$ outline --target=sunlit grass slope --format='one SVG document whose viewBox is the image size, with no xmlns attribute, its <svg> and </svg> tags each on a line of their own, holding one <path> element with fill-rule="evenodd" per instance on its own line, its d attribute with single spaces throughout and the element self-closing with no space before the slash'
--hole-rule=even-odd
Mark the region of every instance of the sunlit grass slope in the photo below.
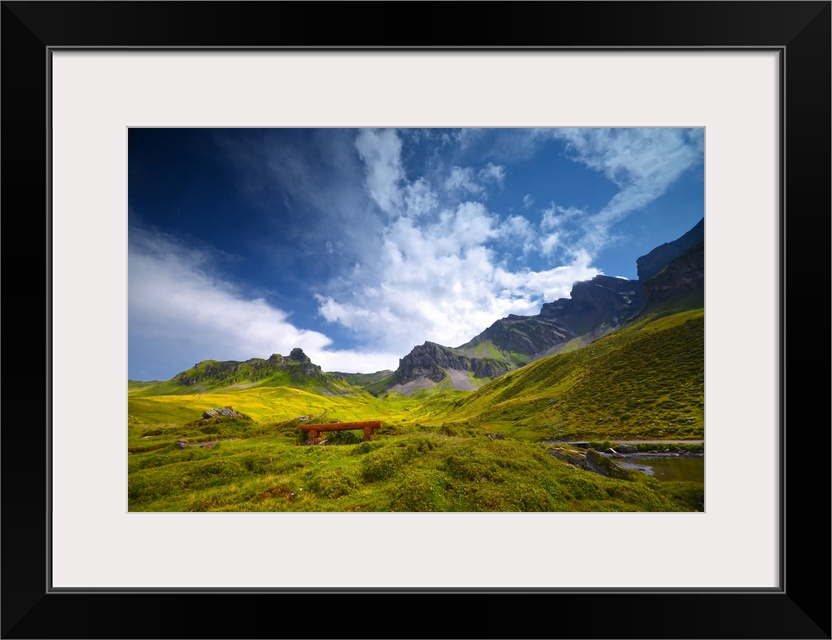
<svg viewBox="0 0 832 640">
<path fill-rule="evenodd" d="M 319 422 L 372 420 L 383 419 L 389 421 L 401 420 L 420 400 L 399 396 L 395 401 L 385 402 L 374 397 L 367 392 L 359 391 L 343 396 L 329 396 L 291 387 L 283 386 L 239 389 L 227 389 L 214 392 L 145 396 L 128 392 L 128 423 L 130 427 L 144 428 L 182 424 L 199 419 L 204 411 L 217 407 L 228 406 L 260 423 L 285 421 L 304 416 Z"/>
<path fill-rule="evenodd" d="M 473 393 L 450 403 L 437 399 L 425 404 L 421 418 L 429 422 L 455 422 L 484 426 L 504 434 L 528 439 L 551 438 L 555 439 L 660 438 L 699 439 L 704 434 L 704 311 L 697 309 L 660 317 L 652 316 L 624 328 L 585 347 L 539 360 L 495 380 Z"/>
</svg>

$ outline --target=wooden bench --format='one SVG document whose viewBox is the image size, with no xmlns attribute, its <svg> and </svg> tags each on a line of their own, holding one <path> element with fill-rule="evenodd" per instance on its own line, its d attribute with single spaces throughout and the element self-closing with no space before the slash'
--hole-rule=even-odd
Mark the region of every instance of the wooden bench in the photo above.
<svg viewBox="0 0 832 640">
<path fill-rule="evenodd" d="M 300 430 L 308 435 L 307 444 L 318 444 L 322 439 L 320 435 L 322 432 L 346 430 L 363 430 L 363 441 L 373 440 L 375 436 L 375 429 L 381 428 L 384 424 L 380 421 L 369 421 L 365 422 L 345 422 L 301 425 Z"/>
</svg>

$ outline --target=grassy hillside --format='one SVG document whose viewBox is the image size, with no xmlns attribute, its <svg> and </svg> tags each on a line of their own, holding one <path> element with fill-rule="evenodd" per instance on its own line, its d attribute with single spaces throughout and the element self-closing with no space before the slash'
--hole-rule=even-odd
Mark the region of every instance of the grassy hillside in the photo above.
<svg viewBox="0 0 832 640">
<path fill-rule="evenodd" d="M 349 373 L 333 372 L 333 374 L 342 378 L 347 382 L 354 387 L 364 389 L 376 382 L 389 377 L 395 373 L 391 370 L 385 370 L 367 374 L 363 373 Z"/>
<path fill-rule="evenodd" d="M 489 382 L 476 391 L 428 389 L 408 396 L 393 392 L 377 397 L 347 384 L 340 395 L 275 375 L 249 383 L 203 388 L 166 383 L 128 383 L 128 490 L 130 511 L 258 510 L 313 511 L 686 511 L 702 509 L 702 484 L 659 482 L 644 475 L 610 466 L 608 475 L 586 469 L 586 453 L 564 445 L 556 450 L 539 440 L 701 439 L 704 432 L 704 314 L 701 308 L 676 313 L 673 303 L 587 346 L 538 360 Z M 351 430 L 329 434 L 329 446 L 305 446 L 300 424 L 339 421 L 383 420 L 384 425 L 373 442 L 362 443 Z M 245 417 L 201 419 L 204 410 L 230 405 Z M 185 449 L 175 446 L 180 439 L 188 440 Z"/>
<path fill-rule="evenodd" d="M 340 374 L 325 373 L 306 356 L 301 349 L 296 348 L 286 357 L 274 353 L 269 359 L 253 358 L 243 362 L 233 361 L 204 360 L 167 381 L 154 383 L 140 383 L 130 380 L 127 389 L 136 395 L 152 396 L 159 395 L 186 395 L 224 390 L 288 386 L 326 395 L 348 395 L 355 390 L 346 378 Z"/>
<path fill-rule="evenodd" d="M 451 431 L 416 425 L 387 428 L 372 442 L 331 446 L 302 446 L 296 421 L 261 425 L 250 420 L 214 420 L 183 427 L 170 427 L 154 430 L 155 450 L 129 455 L 128 499 L 130 511 L 459 511 L 685 511 L 702 510 L 703 486 L 691 483 L 662 483 L 641 474 L 618 469 L 614 478 L 594 473 L 547 454 L 546 446 L 526 442 L 490 439 L 475 429 Z M 213 448 L 193 446 L 178 450 L 174 442 L 184 432 L 191 443 L 213 441 Z M 559 454 L 579 456 L 577 450 Z"/>
<path fill-rule="evenodd" d="M 664 316 L 651 316 L 603 338 L 586 347 L 542 359 L 501 377 L 468 396 L 450 404 L 437 402 L 424 407 L 423 419 L 435 422 L 440 420 L 486 426 L 507 435 L 529 439 L 548 438 L 593 439 L 616 438 L 702 438 L 704 431 L 704 311 L 700 309 Z"/>
<path fill-rule="evenodd" d="M 144 428 L 156 427 L 161 424 L 168 425 L 184 424 L 199 419 L 204 411 L 215 407 L 229 406 L 261 423 L 291 420 L 301 416 L 309 417 L 317 421 L 352 421 L 376 419 L 391 421 L 401 420 L 404 416 L 420 400 L 398 397 L 395 402 L 384 402 L 365 392 L 356 392 L 347 396 L 330 396 L 285 386 L 281 387 L 260 387 L 240 389 L 227 389 L 215 392 L 145 396 L 141 392 L 128 394 L 129 425 Z"/>
</svg>

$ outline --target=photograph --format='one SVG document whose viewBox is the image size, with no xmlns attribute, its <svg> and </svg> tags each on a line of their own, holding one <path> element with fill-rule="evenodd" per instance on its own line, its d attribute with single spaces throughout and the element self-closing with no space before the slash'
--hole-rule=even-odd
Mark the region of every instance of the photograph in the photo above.
<svg viewBox="0 0 832 640">
<path fill-rule="evenodd" d="M 0 638 L 484 637 L 830 639 L 828 382 L 813 363 L 830 336 L 805 330 L 807 322 L 828 317 L 829 295 L 822 282 L 830 263 L 830 1 L 456 3 L 411 5 L 278 3 L 42 2 L 3 0 L 2 19 L 4 294 L 4 401 Z M 372 607 L 377 619 L 355 617 L 358 599 Z"/>
<path fill-rule="evenodd" d="M 705 129 L 696 128 L 132 128 L 128 132 L 128 511 L 479 512 L 705 512 L 705 227 Z"/>
</svg>

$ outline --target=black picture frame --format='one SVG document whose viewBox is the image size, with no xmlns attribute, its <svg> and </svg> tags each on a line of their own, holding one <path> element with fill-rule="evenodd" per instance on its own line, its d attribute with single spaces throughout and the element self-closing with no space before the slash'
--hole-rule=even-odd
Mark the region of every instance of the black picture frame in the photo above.
<svg viewBox="0 0 832 640">
<path fill-rule="evenodd" d="M 830 638 L 830 414 L 829 410 L 830 222 L 830 2 L 747 2 L 322 3 L 266 2 L 2 2 L 2 276 L 4 356 L 2 362 L 2 508 L 0 632 L 3 638 L 470 637 L 670 638 Z M 405 48 L 524 49 L 529 47 L 624 50 L 685 48 L 699 50 L 769 49 L 779 51 L 783 86 L 781 97 L 781 332 L 781 585 L 775 590 L 577 591 L 446 591 L 425 590 L 320 592 L 146 591 L 57 593 L 50 589 L 48 573 L 50 387 L 61 382 L 50 379 L 49 105 L 50 51 L 64 47 L 85 48 Z M 393 628 L 385 624 L 384 610 L 399 622 Z"/>
</svg>

